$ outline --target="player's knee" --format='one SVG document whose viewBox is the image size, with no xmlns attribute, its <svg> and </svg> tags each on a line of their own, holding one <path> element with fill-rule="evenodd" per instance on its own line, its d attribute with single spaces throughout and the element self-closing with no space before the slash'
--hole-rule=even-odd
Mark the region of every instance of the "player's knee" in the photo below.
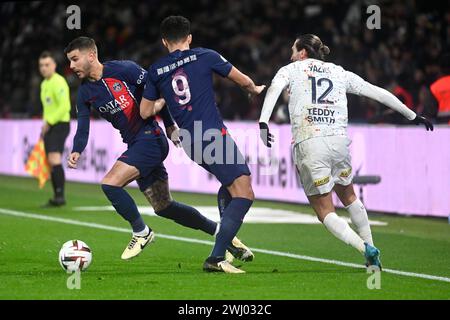
<svg viewBox="0 0 450 320">
<path fill-rule="evenodd" d="M 326 211 L 319 212 L 317 215 L 318 218 L 321 223 L 324 223 L 324 221 L 327 215 L 333 211 L 331 210 L 324 210 Z"/>
<path fill-rule="evenodd" d="M 357 197 L 355 193 L 354 192 L 352 185 L 347 186 L 343 187 L 342 198 L 341 200 L 345 207 L 350 205 L 357 200 Z"/>
<path fill-rule="evenodd" d="M 354 188 L 348 188 L 350 189 L 347 197 L 348 205 L 352 204 L 354 202 L 358 199 L 353 189 Z"/>
<path fill-rule="evenodd" d="M 325 218 L 325 216 L 321 214 L 317 214 L 317 217 L 320 222 L 323 223 L 323 222 Z"/>
<path fill-rule="evenodd" d="M 241 197 L 253 201 L 255 196 L 254 195 L 254 194 L 250 180 L 246 180 L 245 182 L 240 189 Z"/>
<path fill-rule="evenodd" d="M 233 198 L 244 198 L 253 201 L 254 199 L 254 193 L 251 187 L 251 186 L 249 187 L 239 188 L 235 189 L 233 193 L 231 193 Z"/>
<path fill-rule="evenodd" d="M 48 155 L 48 162 L 51 167 L 53 167 L 61 164 L 61 157 L 59 153 L 51 152 Z"/>
<path fill-rule="evenodd" d="M 101 184 L 104 185 L 116 186 L 116 187 L 120 186 L 116 178 L 112 175 L 108 174 L 108 175 L 104 177 L 101 181 Z"/>
<path fill-rule="evenodd" d="M 247 199 L 253 201 L 255 196 L 251 185 L 251 181 L 250 177 L 246 176 L 241 176 L 233 182 L 229 189 L 230 193 L 233 197 L 238 197 Z"/>
<path fill-rule="evenodd" d="M 107 184 L 102 183 L 101 186 L 102 189 L 105 195 L 109 198 L 114 194 L 114 192 L 118 187 Z"/>
<path fill-rule="evenodd" d="M 61 163 L 55 162 L 53 162 L 49 160 L 48 163 L 50 167 L 51 170 L 55 167 L 59 165 L 61 165 Z"/>
<path fill-rule="evenodd" d="M 249 185 L 246 189 L 246 191 L 245 198 L 250 199 L 248 200 L 254 201 L 255 197 L 253 190 L 251 185 Z"/>
<path fill-rule="evenodd" d="M 354 203 L 354 202 L 358 200 L 359 199 L 355 196 L 357 195 L 349 195 L 343 202 L 344 206 L 347 207 Z"/>
</svg>

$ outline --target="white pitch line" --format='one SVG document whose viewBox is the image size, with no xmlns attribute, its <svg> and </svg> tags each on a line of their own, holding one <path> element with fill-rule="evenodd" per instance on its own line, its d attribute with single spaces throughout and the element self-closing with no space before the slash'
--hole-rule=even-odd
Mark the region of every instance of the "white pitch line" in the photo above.
<svg viewBox="0 0 450 320">
<path fill-rule="evenodd" d="M 128 233 L 131 233 L 129 229 L 110 226 L 106 225 L 56 217 L 30 213 L 0 208 L 0 213 L 2 214 L 14 216 L 62 223 L 113 231 Z M 340 261 L 301 255 L 284 252 L 269 250 L 254 248 L 250 248 L 253 250 L 251 251 L 272 255 L 292 258 L 302 260 L 325 263 L 354 268 L 365 268 L 364 266 L 357 264 Z M 383 272 L 406 276 L 450 283 L 450 278 L 446 277 L 424 274 L 403 271 L 383 268 Z M 179 241 L 211 245 L 215 243 L 211 241 L 161 234 L 157 234 L 157 237 L 162 238 Z"/>
</svg>

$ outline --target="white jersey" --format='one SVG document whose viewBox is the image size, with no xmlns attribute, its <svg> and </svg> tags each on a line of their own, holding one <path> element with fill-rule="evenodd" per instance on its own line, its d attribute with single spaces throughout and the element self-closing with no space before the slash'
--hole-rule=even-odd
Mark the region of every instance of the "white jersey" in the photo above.
<svg viewBox="0 0 450 320">
<path fill-rule="evenodd" d="M 385 90 L 372 85 L 354 73 L 344 70 L 341 66 L 315 59 L 306 59 L 301 61 L 297 61 L 283 67 L 276 74 L 266 96 L 260 121 L 267 123 L 277 99 L 283 89 L 288 88 L 289 96 L 289 112 L 291 121 L 293 137 L 296 143 L 315 137 L 347 135 L 346 131 L 348 120 L 347 93 L 367 96 L 377 100 L 400 112 L 410 119 L 415 118 L 415 113 L 402 104 L 398 99 Z"/>
<path fill-rule="evenodd" d="M 346 129 L 348 121 L 347 100 L 346 93 L 358 91 L 358 82 L 364 81 L 361 78 L 350 72 L 345 71 L 342 67 L 334 64 L 314 59 L 308 59 L 294 62 L 280 69 L 272 81 L 288 88 L 290 97 L 289 102 L 289 111 L 292 127 L 292 133 L 296 143 L 314 137 L 336 135 L 346 135 Z"/>
</svg>

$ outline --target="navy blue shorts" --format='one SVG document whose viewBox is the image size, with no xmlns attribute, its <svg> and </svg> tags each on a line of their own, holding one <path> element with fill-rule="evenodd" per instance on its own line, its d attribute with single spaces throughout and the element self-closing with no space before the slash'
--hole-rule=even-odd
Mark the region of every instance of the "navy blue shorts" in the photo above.
<svg viewBox="0 0 450 320">
<path fill-rule="evenodd" d="M 168 175 L 163 163 L 167 156 L 169 151 L 169 147 L 167 139 L 163 132 L 156 136 L 152 130 L 152 133 L 144 134 L 131 144 L 128 145 L 128 149 L 118 158 L 118 160 L 137 168 L 141 176 L 136 180 L 141 191 L 145 191 L 150 186 L 157 180 L 168 180 Z"/>
<path fill-rule="evenodd" d="M 183 146 L 184 150 L 191 159 L 216 177 L 222 185 L 227 186 L 231 185 L 235 179 L 243 175 L 251 175 L 250 171 L 245 159 L 232 138 L 229 134 L 219 136 L 218 140 L 213 137 L 212 141 L 199 141 L 187 146 Z"/>
</svg>

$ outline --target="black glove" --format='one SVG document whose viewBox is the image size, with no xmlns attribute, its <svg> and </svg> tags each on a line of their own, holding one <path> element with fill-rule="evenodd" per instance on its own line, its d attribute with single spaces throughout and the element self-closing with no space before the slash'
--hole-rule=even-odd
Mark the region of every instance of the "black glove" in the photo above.
<svg viewBox="0 0 450 320">
<path fill-rule="evenodd" d="M 417 124 L 415 125 L 424 124 L 425 126 L 427 131 L 431 130 L 432 132 L 434 128 L 432 123 L 429 120 L 422 116 L 416 115 L 416 116 L 412 121 L 412 123 Z"/>
<path fill-rule="evenodd" d="M 269 147 L 270 149 L 271 145 L 271 144 L 274 140 L 274 136 L 269 132 L 269 128 L 267 124 L 262 122 L 259 123 L 260 131 L 260 136 L 265 146 Z"/>
</svg>

